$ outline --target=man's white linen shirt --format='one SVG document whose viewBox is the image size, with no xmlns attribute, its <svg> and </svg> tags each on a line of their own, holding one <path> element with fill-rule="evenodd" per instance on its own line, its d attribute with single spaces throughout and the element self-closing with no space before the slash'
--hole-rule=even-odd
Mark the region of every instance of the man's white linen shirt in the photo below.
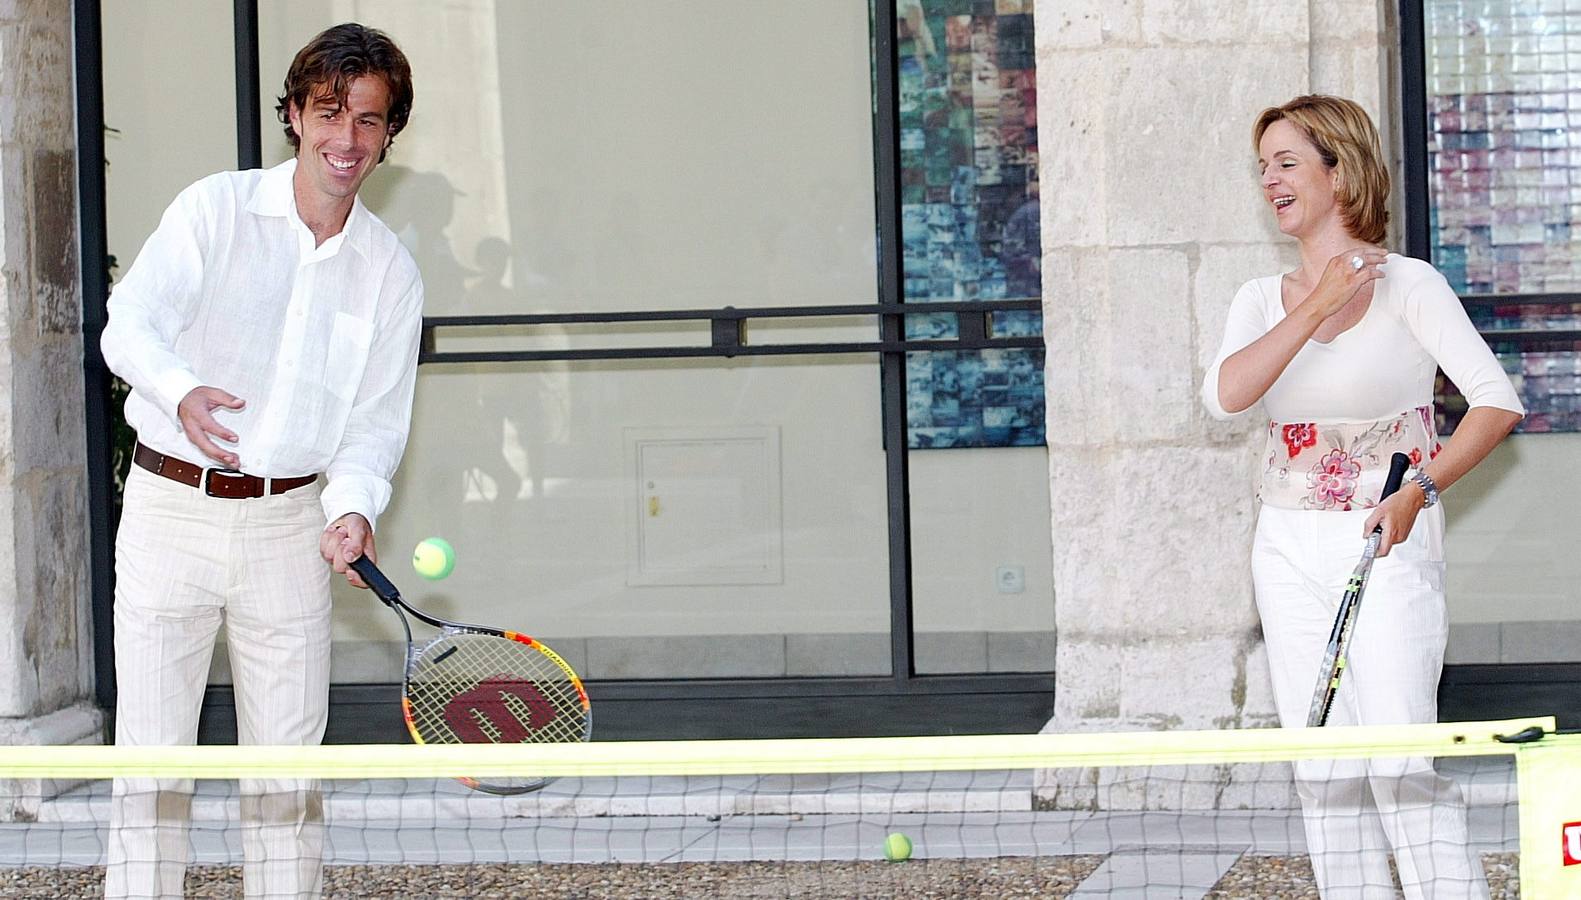
<svg viewBox="0 0 1581 900">
<path fill-rule="evenodd" d="M 410 421 L 424 292 L 416 264 L 394 234 L 356 199 L 343 230 L 319 246 L 297 213 L 293 191 L 294 159 L 270 169 L 220 173 L 198 181 L 179 194 L 112 295 L 102 347 L 106 363 L 132 387 L 125 414 L 142 442 L 154 450 L 200 465 L 218 466 L 184 436 L 176 406 L 192 389 L 204 385 L 223 389 L 247 402 L 242 410 L 215 409 L 216 419 L 239 435 L 240 470 L 257 476 L 288 477 L 325 472 L 322 505 L 327 522 L 356 511 L 373 524 L 390 499 L 392 477 L 404 449 Z"/>
</svg>

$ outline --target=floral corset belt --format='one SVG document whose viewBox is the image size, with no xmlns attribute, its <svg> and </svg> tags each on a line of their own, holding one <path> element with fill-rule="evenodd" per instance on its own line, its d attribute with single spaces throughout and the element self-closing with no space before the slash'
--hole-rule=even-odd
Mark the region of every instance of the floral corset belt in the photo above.
<svg viewBox="0 0 1581 900">
<path fill-rule="evenodd" d="M 1258 494 L 1263 503 L 1279 508 L 1342 511 L 1374 507 L 1378 503 L 1393 452 L 1406 453 L 1415 469 L 1439 453 L 1432 408 L 1425 406 L 1385 419 L 1369 422 L 1327 424 L 1270 422 L 1267 459 Z"/>
</svg>

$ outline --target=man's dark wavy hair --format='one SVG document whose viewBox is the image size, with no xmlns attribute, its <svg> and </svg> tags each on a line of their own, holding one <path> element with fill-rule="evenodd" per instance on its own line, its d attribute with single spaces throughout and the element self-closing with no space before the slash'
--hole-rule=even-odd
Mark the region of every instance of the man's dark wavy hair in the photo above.
<svg viewBox="0 0 1581 900">
<path fill-rule="evenodd" d="M 379 158 L 381 163 L 395 137 L 407 124 L 413 100 L 411 69 L 405 56 L 388 34 L 356 23 L 346 23 L 326 29 L 298 52 L 288 71 L 276 109 L 286 135 L 294 150 L 300 148 L 300 138 L 290 123 L 289 108 L 293 105 L 305 113 L 313 100 L 329 94 L 344 106 L 352 82 L 359 77 L 374 75 L 384 79 L 391 95 L 391 106 L 387 116 L 389 131 Z"/>
</svg>

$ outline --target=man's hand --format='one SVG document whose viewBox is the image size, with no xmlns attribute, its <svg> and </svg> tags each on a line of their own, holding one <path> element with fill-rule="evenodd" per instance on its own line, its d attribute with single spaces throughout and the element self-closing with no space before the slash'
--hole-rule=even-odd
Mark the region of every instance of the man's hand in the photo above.
<svg viewBox="0 0 1581 900">
<path fill-rule="evenodd" d="M 177 411 L 179 421 L 187 438 L 204 454 L 232 469 L 239 469 L 240 463 L 237 454 L 214 443 L 210 435 L 233 444 L 239 441 L 238 435 L 222 425 L 214 418 L 213 411 L 219 409 L 241 410 L 245 405 L 245 401 L 221 389 L 208 386 L 200 386 L 191 390 L 178 404 Z"/>
<path fill-rule="evenodd" d="M 377 554 L 373 532 L 367 520 L 361 514 L 349 513 L 331 522 L 322 533 L 320 543 L 321 557 L 330 564 L 335 572 L 344 575 L 349 584 L 358 588 L 368 588 L 366 584 L 348 564 L 364 555 L 376 563 Z"/>
</svg>

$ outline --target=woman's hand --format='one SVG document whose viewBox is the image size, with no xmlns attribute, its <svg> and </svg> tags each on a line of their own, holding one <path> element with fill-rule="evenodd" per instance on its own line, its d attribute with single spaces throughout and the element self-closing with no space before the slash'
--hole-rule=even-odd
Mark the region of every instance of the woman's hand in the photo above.
<svg viewBox="0 0 1581 900">
<path fill-rule="evenodd" d="M 1424 508 L 1425 498 L 1420 487 L 1413 482 L 1406 482 L 1401 489 L 1380 503 L 1366 520 L 1363 532 L 1364 539 L 1372 534 L 1374 527 L 1381 527 L 1381 536 L 1377 557 L 1387 556 L 1391 547 L 1407 538 L 1420 511 Z"/>
<path fill-rule="evenodd" d="M 1387 259 L 1387 251 L 1367 246 L 1359 246 L 1331 258 L 1313 290 L 1299 304 L 1265 333 L 1226 358 L 1220 366 L 1217 391 L 1220 408 L 1232 415 L 1245 410 L 1262 398 L 1297 354 L 1329 318 L 1345 307 L 1366 284 L 1383 277 L 1380 267 Z M 1358 268 L 1350 261 L 1358 257 L 1363 264 Z"/>
<path fill-rule="evenodd" d="M 1313 309 L 1321 321 L 1337 313 L 1349 303 L 1366 284 L 1383 277 L 1380 267 L 1386 260 L 1389 251 L 1367 246 L 1359 246 L 1335 256 L 1328 263 L 1316 286 L 1301 305 L 1314 304 Z M 1359 269 L 1353 261 L 1358 258 L 1363 262 Z"/>
</svg>

